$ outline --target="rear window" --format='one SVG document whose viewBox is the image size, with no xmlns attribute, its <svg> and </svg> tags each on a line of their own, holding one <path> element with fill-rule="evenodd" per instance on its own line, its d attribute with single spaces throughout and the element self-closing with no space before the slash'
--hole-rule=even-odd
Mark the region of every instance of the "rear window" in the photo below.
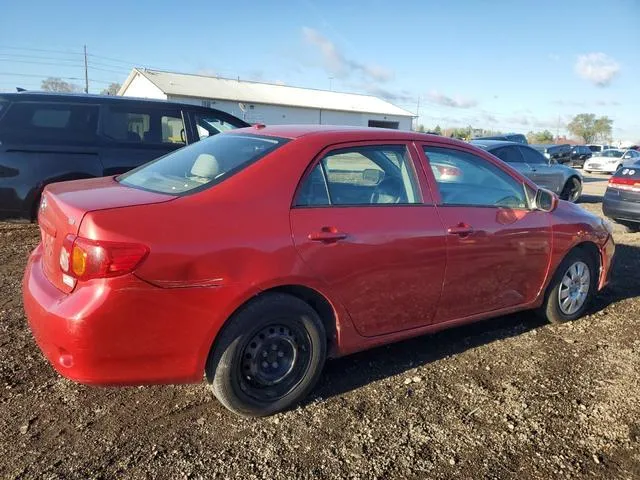
<svg viewBox="0 0 640 480">
<path fill-rule="evenodd" d="M 19 102 L 11 105 L 3 116 L 0 110 L 0 126 L 3 132 L 3 140 L 12 141 L 23 141 L 27 143 L 88 143 L 96 141 L 99 107 L 95 105 L 55 103 L 25 102 Z"/>
<path fill-rule="evenodd" d="M 589 145 L 588 147 L 591 152 L 600 152 L 602 150 L 600 146 L 596 145 Z"/>
<path fill-rule="evenodd" d="M 281 146 L 286 140 L 276 138 L 251 135 L 216 135 L 171 153 L 118 177 L 118 181 L 124 185 L 160 193 L 179 195 L 201 190 L 209 187 L 222 181 Z"/>
</svg>

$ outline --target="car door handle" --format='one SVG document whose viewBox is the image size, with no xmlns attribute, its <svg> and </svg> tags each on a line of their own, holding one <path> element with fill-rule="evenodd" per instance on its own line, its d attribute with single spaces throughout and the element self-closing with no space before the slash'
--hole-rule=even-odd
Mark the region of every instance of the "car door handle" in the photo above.
<svg viewBox="0 0 640 480">
<path fill-rule="evenodd" d="M 339 231 L 334 227 L 323 227 L 320 231 L 309 234 L 308 238 L 312 241 L 316 241 L 324 243 L 334 243 L 338 241 L 343 240 L 347 238 L 347 234 Z"/>
<path fill-rule="evenodd" d="M 473 227 L 469 225 L 462 223 L 459 224 L 448 228 L 447 233 L 449 234 L 463 236 L 461 237 L 471 235 L 474 231 Z"/>
</svg>

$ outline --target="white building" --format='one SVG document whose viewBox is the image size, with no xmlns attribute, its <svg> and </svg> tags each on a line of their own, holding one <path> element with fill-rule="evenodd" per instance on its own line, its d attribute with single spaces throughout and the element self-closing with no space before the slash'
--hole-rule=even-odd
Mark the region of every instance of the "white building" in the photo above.
<svg viewBox="0 0 640 480">
<path fill-rule="evenodd" d="M 251 123 L 278 124 L 328 124 L 392 128 L 411 131 L 414 114 L 374 96 L 311 89 L 198 75 L 176 73 L 134 68 L 117 94 L 123 96 L 162 99 L 211 107 L 230 113 Z"/>
</svg>

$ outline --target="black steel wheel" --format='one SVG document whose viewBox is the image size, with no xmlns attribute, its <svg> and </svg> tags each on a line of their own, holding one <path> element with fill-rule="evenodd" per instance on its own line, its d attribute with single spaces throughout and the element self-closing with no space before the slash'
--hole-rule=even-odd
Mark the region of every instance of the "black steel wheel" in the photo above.
<svg viewBox="0 0 640 480">
<path fill-rule="evenodd" d="M 564 186 L 560 196 L 561 199 L 574 203 L 579 199 L 582 192 L 582 183 L 579 178 L 574 177 L 569 178 Z"/>
<path fill-rule="evenodd" d="M 215 395 L 222 404 L 233 412 L 246 416 L 265 416 L 283 410 L 300 401 L 315 385 L 323 367 L 326 355 L 326 338 L 324 326 L 316 311 L 304 301 L 287 294 L 273 293 L 257 297 L 233 316 L 224 327 L 209 356 L 206 369 L 207 376 Z"/>
</svg>

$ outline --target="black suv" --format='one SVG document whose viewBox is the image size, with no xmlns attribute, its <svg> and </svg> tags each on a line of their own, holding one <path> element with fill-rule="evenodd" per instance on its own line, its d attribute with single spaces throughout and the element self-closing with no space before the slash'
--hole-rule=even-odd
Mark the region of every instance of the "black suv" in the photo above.
<svg viewBox="0 0 640 480">
<path fill-rule="evenodd" d="M 0 219 L 13 218 L 35 219 L 40 195 L 45 185 L 54 182 L 120 174 L 190 143 L 226 130 L 248 126 L 246 122 L 224 112 L 199 106 L 159 101 L 110 96 L 24 92 L 11 94 L 0 94 Z"/>
<path fill-rule="evenodd" d="M 593 153 L 590 148 L 584 145 L 577 145 L 572 147 L 571 152 L 571 166 L 574 166 L 582 168 L 586 160 L 592 157 Z"/>
<path fill-rule="evenodd" d="M 552 144 L 548 145 L 544 145 L 530 145 L 544 155 L 548 159 L 556 163 L 561 164 L 566 164 L 570 162 L 571 158 L 571 146 L 568 144 L 562 144 L 558 145 Z"/>
</svg>

